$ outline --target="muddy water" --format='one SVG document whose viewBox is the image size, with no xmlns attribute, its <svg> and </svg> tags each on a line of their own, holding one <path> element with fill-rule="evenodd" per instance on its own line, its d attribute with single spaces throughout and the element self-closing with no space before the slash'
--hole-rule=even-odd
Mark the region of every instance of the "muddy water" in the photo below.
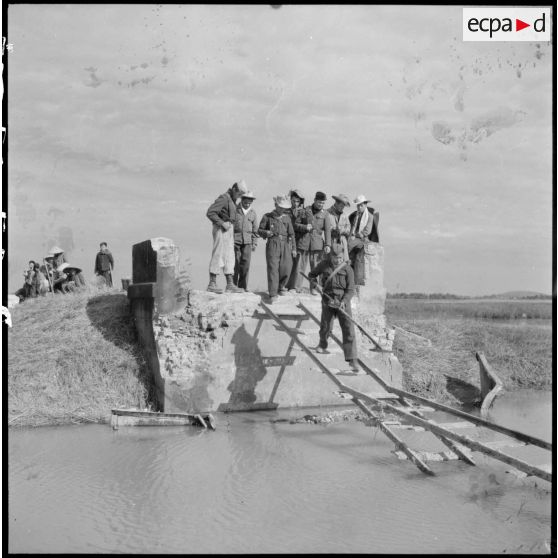
<svg viewBox="0 0 558 558">
<path fill-rule="evenodd" d="M 355 421 L 327 425 L 276 423 L 270 420 L 300 416 L 301 412 L 285 411 L 217 415 L 218 430 L 214 432 L 185 427 L 122 428 L 115 432 L 106 425 L 61 427 L 9 432 L 9 548 L 11 552 L 239 553 L 248 552 L 475 553 L 514 552 L 548 552 L 550 536 L 550 484 L 536 479 L 521 479 L 507 472 L 509 467 L 475 454 L 479 466 L 472 467 L 460 462 L 432 463 L 437 477 L 426 477 L 406 461 L 398 461 L 390 451 L 394 448 L 380 432 Z M 550 438 L 550 430 L 536 434 Z"/>
</svg>

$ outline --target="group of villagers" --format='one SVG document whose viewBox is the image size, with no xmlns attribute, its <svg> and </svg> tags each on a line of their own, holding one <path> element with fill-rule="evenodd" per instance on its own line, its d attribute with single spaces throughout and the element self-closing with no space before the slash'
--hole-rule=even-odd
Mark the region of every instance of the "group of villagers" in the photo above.
<svg viewBox="0 0 558 558">
<path fill-rule="evenodd" d="M 65 253 L 63 249 L 55 245 L 44 258 L 42 264 L 37 261 L 30 260 L 28 264 L 28 269 L 23 272 L 24 280 L 23 286 L 14 293 L 22 303 L 27 298 L 35 298 L 39 296 L 45 296 L 47 292 L 60 293 L 68 293 L 86 284 L 81 269 L 70 265 L 66 260 Z"/>
</svg>

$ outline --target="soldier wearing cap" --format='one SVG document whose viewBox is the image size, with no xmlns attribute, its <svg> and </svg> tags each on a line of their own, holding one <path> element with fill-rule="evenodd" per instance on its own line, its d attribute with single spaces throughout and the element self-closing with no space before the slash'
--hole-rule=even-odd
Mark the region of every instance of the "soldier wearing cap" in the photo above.
<svg viewBox="0 0 558 558">
<path fill-rule="evenodd" d="M 349 258 L 355 274 L 355 282 L 357 286 L 365 284 L 364 259 L 365 245 L 371 242 L 379 242 L 378 224 L 379 222 L 379 213 L 372 208 L 367 206 L 370 200 L 361 194 L 354 199 L 357 209 L 349 215 L 349 221 L 351 225 L 351 229 L 348 241 L 348 246 Z"/>
<path fill-rule="evenodd" d="M 324 207 L 327 197 L 325 193 L 317 191 L 313 203 L 305 208 L 299 215 L 295 222 L 295 231 L 300 235 L 297 241 L 297 245 L 298 273 L 295 288 L 299 293 L 301 288 L 303 279 L 301 273 L 305 273 L 309 262 L 311 271 L 315 268 L 324 255 L 329 253 L 331 244 L 331 226 L 326 211 Z M 310 294 L 317 295 L 314 289 L 316 282 L 310 283 Z"/>
<path fill-rule="evenodd" d="M 288 211 L 288 214 L 291 220 L 295 234 L 295 246 L 298 246 L 298 241 L 304 232 L 296 230 L 296 220 L 304 211 L 304 197 L 300 190 L 292 189 L 288 195 L 291 201 L 291 207 Z M 286 286 L 287 289 L 293 291 L 297 289 L 297 278 L 299 277 L 298 270 L 300 259 L 300 253 L 297 252 L 297 254 L 293 259 L 292 269 Z"/>
<path fill-rule="evenodd" d="M 347 216 L 344 212 L 345 208 L 350 206 L 349 198 L 344 194 L 337 195 L 333 195 L 334 203 L 327 211 L 331 230 L 331 242 L 332 248 L 338 246 L 342 247 L 342 254 L 345 261 L 349 260 L 348 253 L 348 239 L 351 230 L 351 226 Z"/>
<path fill-rule="evenodd" d="M 328 354 L 328 338 L 332 330 L 334 320 L 337 316 L 341 330 L 343 350 L 345 359 L 354 373 L 359 373 L 356 339 L 353 325 L 346 315 L 351 316 L 351 300 L 355 292 L 354 273 L 348 262 L 344 259 L 343 248 L 339 243 L 332 247 L 330 254 L 320 262 L 314 270 L 310 271 L 309 276 L 313 280 L 320 276 L 322 277 L 322 308 L 319 335 L 319 344 L 315 351 L 322 354 Z"/>
<path fill-rule="evenodd" d="M 258 224 L 256 212 L 250 207 L 255 197 L 251 191 L 241 195 L 241 200 L 236 211 L 236 219 L 234 225 L 234 238 L 235 264 L 233 284 L 247 292 L 247 286 L 252 252 L 256 250 L 258 235 L 257 237 Z"/>
<path fill-rule="evenodd" d="M 216 280 L 222 269 L 226 278 L 226 292 L 238 293 L 244 291 L 233 284 L 233 277 L 235 266 L 234 233 L 234 225 L 236 218 L 237 204 L 241 195 L 247 193 L 248 189 L 243 179 L 234 183 L 228 191 L 218 197 L 208 209 L 206 215 L 212 223 L 213 248 L 209 268 L 210 279 L 207 290 L 211 292 L 222 293 L 222 290 L 217 288 Z"/>
<path fill-rule="evenodd" d="M 277 294 L 285 295 L 287 291 L 286 284 L 289 277 L 292 265 L 292 258 L 296 256 L 296 251 L 294 241 L 294 231 L 291 220 L 286 211 L 292 207 L 288 197 L 278 196 L 274 198 L 275 208 L 272 212 L 264 214 L 260 223 L 258 231 L 259 237 L 267 239 L 266 252 L 268 290 L 271 304 L 277 299 Z"/>
</svg>

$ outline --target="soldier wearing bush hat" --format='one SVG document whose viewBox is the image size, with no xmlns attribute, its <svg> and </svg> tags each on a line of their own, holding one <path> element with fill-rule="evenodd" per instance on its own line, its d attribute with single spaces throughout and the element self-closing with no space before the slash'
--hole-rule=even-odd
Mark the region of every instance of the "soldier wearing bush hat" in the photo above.
<svg viewBox="0 0 558 558">
<path fill-rule="evenodd" d="M 348 260 L 348 254 L 347 241 L 350 234 L 351 228 L 348 216 L 344 213 L 344 209 L 350 206 L 350 199 L 344 194 L 332 195 L 332 197 L 336 202 L 327 210 L 331 229 L 332 247 L 339 245 L 342 247 L 344 260 Z"/>
<path fill-rule="evenodd" d="M 256 212 L 251 206 L 256 196 L 250 191 L 241 195 L 240 203 L 237 207 L 234 228 L 234 239 L 235 265 L 233 279 L 234 285 L 247 292 L 248 279 L 252 252 L 256 250 L 258 237 L 257 235 L 258 223 Z"/>
</svg>

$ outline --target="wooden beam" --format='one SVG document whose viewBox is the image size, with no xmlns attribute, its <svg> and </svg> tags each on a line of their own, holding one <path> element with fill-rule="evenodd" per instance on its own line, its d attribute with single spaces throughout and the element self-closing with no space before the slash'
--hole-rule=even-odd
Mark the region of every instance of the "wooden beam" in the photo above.
<svg viewBox="0 0 558 558">
<path fill-rule="evenodd" d="M 485 444 L 443 428 L 433 422 L 419 417 L 405 410 L 394 406 L 389 403 L 369 398 L 364 394 L 348 386 L 343 386 L 343 390 L 360 399 L 381 405 L 386 409 L 401 416 L 405 416 L 408 420 L 417 424 L 432 432 L 453 440 L 469 448 L 483 453 L 512 466 L 530 475 L 534 475 L 552 483 L 552 474 L 547 472 L 540 468 L 491 448 Z"/>
<path fill-rule="evenodd" d="M 380 429 L 389 439 L 395 443 L 397 448 L 404 452 L 409 458 L 419 469 L 427 474 L 434 475 L 434 472 L 424 463 L 420 459 L 402 440 L 387 427 L 383 425 L 381 420 L 357 398 L 353 397 L 352 401 L 369 416 L 377 420 Z M 290 336 L 322 371 L 327 376 L 340 387 L 345 388 L 344 384 L 321 362 L 302 341 L 298 340 L 298 335 L 290 330 L 279 317 L 275 315 L 265 303 L 261 302 L 261 305 L 267 313 L 281 325 L 286 333 Z M 344 388 L 343 391 L 348 391 Z"/>
</svg>

